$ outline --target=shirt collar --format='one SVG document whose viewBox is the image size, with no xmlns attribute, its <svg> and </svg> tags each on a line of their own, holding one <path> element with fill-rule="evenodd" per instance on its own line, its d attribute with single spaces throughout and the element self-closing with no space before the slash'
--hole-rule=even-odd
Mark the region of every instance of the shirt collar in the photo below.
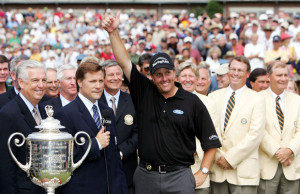
<svg viewBox="0 0 300 194">
<path fill-rule="evenodd" d="M 23 100 L 30 111 L 32 113 L 34 106 L 30 103 L 32 102 L 28 101 L 26 97 L 22 95 L 21 91 L 19 94 L 22 99 Z M 37 110 L 38 108 L 38 103 L 36 106 Z"/>
<path fill-rule="evenodd" d="M 14 88 L 15 92 L 18 96 L 19 92 L 15 86 Z"/>
<path fill-rule="evenodd" d="M 271 92 L 273 99 L 276 99 L 277 96 L 279 96 L 281 101 L 284 102 L 284 96 L 285 96 L 283 91 L 280 95 L 275 94 L 272 90 L 270 86 L 269 88 L 270 93 Z"/>
<path fill-rule="evenodd" d="M 78 95 L 79 97 L 82 101 L 88 110 L 91 111 L 94 104 L 95 106 L 96 104 L 97 109 L 99 110 L 98 104 L 98 100 L 97 99 L 95 103 L 93 103 L 79 92 Z"/>
<path fill-rule="evenodd" d="M 104 88 L 104 92 L 107 102 L 109 102 L 111 98 L 111 97 L 115 97 L 115 101 L 118 102 L 119 100 L 120 94 L 120 90 L 113 96 L 111 95 L 107 92 L 106 91 Z"/>
<path fill-rule="evenodd" d="M 60 99 L 62 103 L 62 106 L 64 106 L 68 104 L 69 103 L 71 102 L 65 98 L 60 94 Z"/>
<path fill-rule="evenodd" d="M 237 90 L 233 90 L 229 84 L 229 90 L 228 90 L 230 93 L 231 95 L 233 91 L 234 93 L 235 91 L 235 95 L 240 95 L 246 87 L 246 85 L 245 85 L 239 89 Z"/>
</svg>

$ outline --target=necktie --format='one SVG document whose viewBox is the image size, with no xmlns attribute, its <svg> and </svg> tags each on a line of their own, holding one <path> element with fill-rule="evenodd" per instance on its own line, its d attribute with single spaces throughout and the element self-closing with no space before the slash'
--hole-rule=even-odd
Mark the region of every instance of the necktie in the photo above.
<svg viewBox="0 0 300 194">
<path fill-rule="evenodd" d="M 96 104 L 95 106 L 94 104 L 92 108 L 93 112 L 93 118 L 95 122 L 95 123 L 100 131 L 101 127 L 100 118 L 97 108 Z"/>
<path fill-rule="evenodd" d="M 35 120 L 37 125 L 40 125 L 41 123 L 41 119 L 39 115 L 36 107 L 33 108 L 34 118 Z"/>
<path fill-rule="evenodd" d="M 116 108 L 115 101 L 115 97 L 111 97 L 110 101 L 112 102 L 112 108 L 114 112 L 114 116 L 116 116 Z"/>
<path fill-rule="evenodd" d="M 232 95 L 231 95 L 227 105 L 225 116 L 224 127 L 224 132 L 226 128 L 232 112 L 235 104 L 235 96 L 234 98 L 235 92 L 233 92 Z"/>
<path fill-rule="evenodd" d="M 281 109 L 279 102 L 280 98 L 278 95 L 276 98 L 276 111 L 279 123 L 280 128 L 281 130 L 283 129 L 284 121 L 284 116 Z"/>
</svg>

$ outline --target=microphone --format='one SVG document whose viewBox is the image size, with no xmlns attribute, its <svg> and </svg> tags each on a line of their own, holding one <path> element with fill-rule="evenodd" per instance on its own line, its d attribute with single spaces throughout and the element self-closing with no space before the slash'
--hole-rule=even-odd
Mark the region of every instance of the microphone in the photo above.
<svg viewBox="0 0 300 194">
<path fill-rule="evenodd" d="M 109 109 L 105 109 L 102 113 L 101 125 L 104 126 L 104 130 L 106 133 L 106 126 L 111 124 L 111 122 L 110 118 L 111 112 L 110 113 Z M 110 188 L 109 179 L 107 163 L 106 152 L 106 148 L 104 148 L 103 151 L 104 155 L 104 159 L 106 172 L 106 176 L 107 190 L 107 194 L 110 194 Z"/>
<path fill-rule="evenodd" d="M 102 113 L 101 125 L 105 127 L 106 129 L 106 126 L 111 124 L 111 122 L 110 118 L 111 112 L 107 109 L 105 109 Z"/>
</svg>

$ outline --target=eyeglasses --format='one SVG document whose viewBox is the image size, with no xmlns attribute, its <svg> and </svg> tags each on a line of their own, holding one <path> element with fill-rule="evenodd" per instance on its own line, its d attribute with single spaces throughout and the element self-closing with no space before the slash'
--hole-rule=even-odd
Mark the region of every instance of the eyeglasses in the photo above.
<svg viewBox="0 0 300 194">
<path fill-rule="evenodd" d="M 230 69 L 232 68 L 229 69 L 230 73 L 235 73 L 236 72 L 241 75 L 245 73 L 245 71 L 241 69 Z"/>
<path fill-rule="evenodd" d="M 148 67 L 144 67 L 143 70 L 146 72 L 148 72 L 150 69 L 149 65 Z"/>
</svg>

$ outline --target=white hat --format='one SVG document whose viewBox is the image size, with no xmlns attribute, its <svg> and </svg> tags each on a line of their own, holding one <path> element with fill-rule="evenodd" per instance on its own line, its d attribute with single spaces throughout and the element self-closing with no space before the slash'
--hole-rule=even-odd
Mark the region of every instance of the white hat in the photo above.
<svg viewBox="0 0 300 194">
<path fill-rule="evenodd" d="M 222 64 L 216 71 L 216 74 L 219 75 L 223 75 L 228 73 L 229 71 L 229 64 L 227 63 Z"/>
<path fill-rule="evenodd" d="M 272 10 L 267 10 L 266 13 L 268 15 L 273 15 L 274 13 L 274 11 Z"/>
<path fill-rule="evenodd" d="M 283 21 L 280 26 L 286 29 L 288 29 L 289 25 L 287 21 Z"/>
<path fill-rule="evenodd" d="M 266 14 L 262 14 L 259 16 L 259 20 L 268 20 L 268 16 Z"/>
<path fill-rule="evenodd" d="M 191 42 L 189 43 L 193 43 L 193 41 L 191 37 L 185 37 L 184 39 L 184 43 Z"/>
<path fill-rule="evenodd" d="M 167 36 L 170 38 L 174 37 L 175 39 L 177 37 L 176 33 L 171 33 Z"/>
<path fill-rule="evenodd" d="M 192 18 L 196 16 L 195 15 L 194 13 L 190 13 L 190 17 Z"/>
<path fill-rule="evenodd" d="M 231 12 L 230 14 L 230 18 L 237 18 L 238 16 L 239 15 L 235 12 Z"/>
<path fill-rule="evenodd" d="M 237 34 L 233 33 L 231 33 L 229 37 L 230 41 L 231 40 L 235 39 L 238 40 L 238 38 Z"/>
<path fill-rule="evenodd" d="M 160 21 L 156 21 L 155 25 L 158 26 L 162 26 L 162 22 Z"/>
</svg>

